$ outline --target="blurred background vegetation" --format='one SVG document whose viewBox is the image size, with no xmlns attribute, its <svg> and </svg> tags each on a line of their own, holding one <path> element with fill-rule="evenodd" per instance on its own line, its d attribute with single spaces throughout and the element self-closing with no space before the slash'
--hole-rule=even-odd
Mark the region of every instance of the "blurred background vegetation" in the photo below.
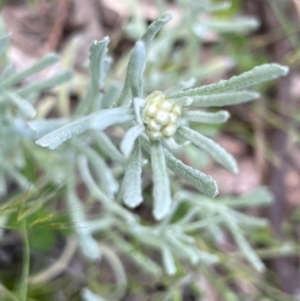
<svg viewBox="0 0 300 301">
<path fill-rule="evenodd" d="M 2 4 L 1 34 L 11 33 L 10 43 L 1 59 L 2 77 L 11 72 L 4 67 L 9 63 L 16 73 L 21 72 L 49 53 L 56 52 L 62 57 L 60 62 L 30 77 L 25 76 L 10 84 L 15 86 L 24 97 L 29 97 L 37 112 L 37 119 L 58 117 L 69 119 L 84 95 L 89 79 L 87 68 L 90 43 L 109 35 L 112 66 L 103 93 L 112 98 L 119 94 L 129 53 L 136 40 L 142 35 L 149 24 L 163 12 L 171 11 L 175 17 L 161 32 L 150 49 L 145 73 L 146 95 L 155 90 L 165 90 L 180 81 L 195 77 L 198 85 L 214 82 L 242 72 L 266 62 L 277 62 L 290 67 L 289 75 L 276 81 L 264 84 L 258 88 L 262 95 L 257 102 L 227 108 L 232 118 L 224 125 L 198 126 L 199 130 L 212 137 L 237 158 L 240 169 L 239 175 L 233 175 L 209 161 L 205 155 L 188 146 L 181 159 L 216 179 L 221 195 L 233 200 L 262 186 L 269 186 L 274 201 L 268 206 L 243 209 L 245 213 L 258 217 L 266 217 L 270 223 L 268 227 L 247 229 L 247 238 L 268 267 L 264 274 L 258 273 L 242 259 L 231 236 L 224 231 L 211 244 L 197 232 L 193 233 L 200 247 L 219 256 L 222 262 L 214 267 L 184 265 L 174 277 L 161 274 L 157 277 L 143 272 L 129 258 L 141 263 L 149 258 L 135 256 L 127 243 L 127 237 L 112 230 L 104 232 L 98 238 L 108 259 L 95 264 L 84 260 L 77 249 L 73 223 L 64 200 L 66 181 L 73 169 L 62 170 L 69 155 L 62 157 L 39 148 L 25 139 L 15 139 L 8 126 L 8 116 L 15 114 L 15 107 L 5 107 L 1 98 L 1 138 L 0 187 L 0 300 L 76 300 L 101 301 L 100 297 L 94 295 L 82 298 L 80 292 L 86 285 L 110 300 L 184 300 L 228 301 L 243 300 L 300 300 L 300 150 L 299 146 L 300 94 L 299 64 L 300 60 L 300 0 L 231 0 L 228 6 L 224 1 L 187 0 L 6 0 Z M 123 290 L 122 277 L 115 282 L 110 263 L 118 260 L 106 248 L 114 245 L 115 239 L 120 243 L 118 252 L 127 273 L 128 282 Z M 66 80 L 68 69 L 73 70 L 73 79 L 54 88 L 59 82 L 43 86 L 33 94 L 24 88 L 62 73 L 62 80 Z M 148 205 L 142 205 L 135 210 L 146 224 L 153 224 Z M 172 183 L 175 191 L 191 189 L 175 179 Z M 118 129 L 109 129 L 108 134 L 116 141 L 123 135 Z M 150 176 L 145 173 L 143 181 L 146 193 L 150 196 Z M 105 158 L 117 178 L 121 172 L 109 158 Z M 29 121 L 28 107 L 23 108 L 15 98 L 16 107 L 22 110 Z M 78 185 L 77 190 L 79 197 L 85 198 L 85 189 Z M 143 264 L 155 271 L 156 265 L 151 261 Z M 227 7 L 223 9 L 208 9 L 210 4 Z M 183 212 L 189 210 L 184 205 L 179 209 Z M 157 254 L 147 254 L 155 260 Z M 89 198 L 84 204 L 89 208 Z M 15 126 L 21 128 L 24 124 L 20 123 Z M 140 255 L 147 251 L 141 249 Z"/>
</svg>

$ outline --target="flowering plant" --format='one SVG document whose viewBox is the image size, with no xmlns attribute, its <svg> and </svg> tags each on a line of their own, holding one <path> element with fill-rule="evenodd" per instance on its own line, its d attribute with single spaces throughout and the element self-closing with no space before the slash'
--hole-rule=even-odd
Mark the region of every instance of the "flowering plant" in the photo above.
<svg viewBox="0 0 300 301">
<path fill-rule="evenodd" d="M 200 133 L 188 127 L 190 121 L 205 123 L 223 123 L 229 118 L 229 112 L 221 111 L 215 113 L 199 110 L 200 107 L 218 107 L 246 102 L 258 98 L 260 94 L 245 89 L 256 84 L 288 74 L 288 68 L 277 64 L 264 64 L 242 74 L 220 82 L 195 88 L 190 88 L 196 83 L 194 79 L 183 82 L 165 92 L 156 91 L 144 98 L 143 83 L 143 74 L 145 66 L 147 51 L 150 43 L 161 27 L 171 19 L 171 15 L 167 13 L 163 15 L 151 24 L 146 32 L 137 43 L 131 54 L 128 64 L 125 82 L 121 93 L 117 101 L 111 101 L 110 108 L 97 111 L 86 116 L 87 107 L 95 100 L 102 103 L 98 91 L 103 88 L 103 82 L 107 66 L 107 46 L 109 41 L 108 36 L 99 42 L 95 42 L 91 47 L 91 63 L 90 67 L 91 77 L 91 85 L 84 103 L 86 107 L 80 106 L 77 114 L 86 114 L 85 115 L 51 132 L 39 139 L 36 143 L 44 147 L 55 148 L 75 135 L 80 134 L 89 129 L 101 131 L 114 124 L 121 124 L 127 131 L 119 147 L 126 158 L 126 168 L 122 187 L 124 203 L 130 207 L 136 207 L 143 201 L 141 180 L 142 166 L 142 148 L 150 153 L 154 187 L 153 191 L 154 205 L 153 213 L 155 218 L 159 220 L 167 216 L 171 209 L 172 201 L 167 166 L 174 172 L 204 193 L 213 197 L 218 194 L 217 184 L 211 177 L 186 165 L 171 153 L 180 147 L 173 138 L 178 134 L 188 142 L 206 152 L 219 163 L 232 172 L 237 173 L 238 169 L 235 159 L 222 147 Z"/>
</svg>

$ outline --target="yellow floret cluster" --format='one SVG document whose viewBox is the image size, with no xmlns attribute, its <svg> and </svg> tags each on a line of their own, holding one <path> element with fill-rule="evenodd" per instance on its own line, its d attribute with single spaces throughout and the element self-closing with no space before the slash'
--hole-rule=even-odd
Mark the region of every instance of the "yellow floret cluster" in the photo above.
<svg viewBox="0 0 300 301">
<path fill-rule="evenodd" d="M 180 118 L 182 111 L 182 106 L 169 99 L 166 99 L 163 93 L 158 91 L 155 91 L 146 98 L 147 104 L 143 111 L 143 120 L 146 125 L 148 137 L 152 140 L 157 140 L 163 137 L 170 137 L 174 135 L 177 129 L 178 125 L 178 119 Z"/>
</svg>

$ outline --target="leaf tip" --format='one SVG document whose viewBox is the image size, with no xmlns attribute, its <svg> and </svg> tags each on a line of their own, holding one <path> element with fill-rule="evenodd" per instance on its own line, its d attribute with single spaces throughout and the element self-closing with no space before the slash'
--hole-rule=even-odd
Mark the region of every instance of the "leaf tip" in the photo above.
<svg viewBox="0 0 300 301">
<path fill-rule="evenodd" d="M 167 13 L 162 14 L 161 19 L 162 21 L 166 22 L 170 21 L 173 17 L 173 13 L 169 12 L 165 12 Z"/>
</svg>

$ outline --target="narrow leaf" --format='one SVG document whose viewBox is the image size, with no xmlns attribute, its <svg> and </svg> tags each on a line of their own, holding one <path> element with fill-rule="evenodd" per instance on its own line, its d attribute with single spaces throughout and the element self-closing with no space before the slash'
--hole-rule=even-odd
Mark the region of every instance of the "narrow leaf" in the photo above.
<svg viewBox="0 0 300 301">
<path fill-rule="evenodd" d="M 61 144 L 73 137 L 74 135 L 78 135 L 84 132 L 89 129 L 89 125 L 91 117 L 92 116 L 87 116 L 74 121 L 69 123 L 62 127 L 56 130 L 49 133 L 36 141 L 36 144 L 39 145 L 43 147 L 47 147 L 50 149 L 54 149 L 56 148 Z"/>
<path fill-rule="evenodd" d="M 109 198 L 113 198 L 116 192 L 118 191 L 119 187 L 118 183 L 113 176 L 111 169 L 107 166 L 105 162 L 99 154 L 94 150 L 77 139 L 73 142 L 73 145 L 79 149 L 83 154 L 85 154 L 90 163 L 97 174 L 102 183 L 103 189 L 105 191 Z"/>
<path fill-rule="evenodd" d="M 144 126 L 138 125 L 136 125 L 128 130 L 124 136 L 124 137 L 121 142 L 120 147 L 121 150 L 123 154 L 127 157 L 129 156 L 133 148 L 134 144 L 136 140 L 145 129 Z"/>
<path fill-rule="evenodd" d="M 28 102 L 28 101 L 17 94 L 12 92 L 4 92 L 5 95 L 21 110 L 27 117 L 32 118 L 36 115 L 37 111 L 35 109 L 32 105 L 32 104 Z"/>
<path fill-rule="evenodd" d="M 254 207 L 260 206 L 264 206 L 268 205 L 272 202 L 273 198 L 273 196 L 271 192 L 265 187 L 260 187 L 258 188 L 252 192 L 234 199 L 234 201 L 232 198 L 228 198 L 222 199 L 222 204 L 233 207 L 247 207 L 252 206 L 250 207 L 256 206 Z"/>
<path fill-rule="evenodd" d="M 0 54 L 1 56 L 7 46 L 8 45 L 11 34 L 8 34 L 0 38 Z"/>
<path fill-rule="evenodd" d="M 98 113 L 94 113 L 90 121 L 90 127 L 97 130 L 103 130 L 108 127 L 115 124 L 120 124 L 134 119 L 135 115 L 133 109 L 131 109 L 119 107 L 119 108 L 108 109 L 102 110 Z"/>
<path fill-rule="evenodd" d="M 187 90 L 171 96 L 174 98 L 179 98 L 189 96 L 204 95 L 220 93 L 235 91 L 247 88 L 258 84 L 262 82 L 274 79 L 281 76 L 284 76 L 288 73 L 289 69 L 288 67 L 277 64 L 263 64 L 265 65 L 256 66 L 251 70 L 241 74 L 242 75 L 235 76 L 227 80 L 222 80 L 217 83 L 208 85 L 193 89 Z"/>
<path fill-rule="evenodd" d="M 167 273 L 167 274 L 171 276 L 176 274 L 176 267 L 172 253 L 169 247 L 165 244 L 163 244 L 161 248 L 162 257 L 162 261 L 165 269 Z"/>
<path fill-rule="evenodd" d="M 165 156 L 162 145 L 160 141 L 154 141 L 151 146 L 151 164 L 153 172 L 153 177 L 154 187 L 153 191 L 154 203 L 154 208 L 153 212 L 155 219 L 159 220 L 165 217 L 169 212 L 171 208 L 171 204 L 172 202 L 170 188 L 169 178 L 167 173 L 167 169 L 165 160 Z"/>
<path fill-rule="evenodd" d="M 139 140 L 136 140 L 134 146 L 133 150 L 130 156 L 127 164 L 124 178 L 123 182 L 124 196 L 124 201 L 126 205 L 132 208 L 136 207 L 143 201 L 142 194 L 142 184 L 141 180 L 142 168 L 142 163 L 141 148 Z"/>
<path fill-rule="evenodd" d="M 126 159 L 119 151 L 114 144 L 107 135 L 103 132 L 97 131 L 93 131 L 92 134 L 91 134 L 94 140 L 97 144 L 100 149 L 107 155 L 112 159 L 117 162 L 122 164 L 125 163 Z"/>
<path fill-rule="evenodd" d="M 107 46 L 109 42 L 109 38 L 105 37 L 100 41 L 94 41 L 90 47 L 90 66 L 91 84 L 93 93 L 97 95 L 101 89 L 102 89 L 106 71 L 105 64 L 105 56 L 107 52 Z"/>
<path fill-rule="evenodd" d="M 72 222 L 73 222 L 78 239 L 81 251 L 86 258 L 93 261 L 101 258 L 101 254 L 99 246 L 96 240 L 92 236 L 87 227 L 83 227 L 86 223 L 86 218 L 83 205 L 79 199 L 75 191 L 75 186 L 72 180 L 67 186 L 67 202 Z"/>
<path fill-rule="evenodd" d="M 177 174 L 189 183 L 194 186 L 202 192 L 214 198 L 218 193 L 218 188 L 216 183 L 212 177 L 204 174 L 198 170 L 192 168 L 192 167 L 185 165 L 182 161 L 175 158 L 170 152 L 165 149 L 164 150 L 167 162 L 168 167 Z"/>
<path fill-rule="evenodd" d="M 232 233 L 233 236 L 236 242 L 241 250 L 245 255 L 249 261 L 257 270 L 257 271 L 261 272 L 265 270 L 265 267 L 263 263 L 251 247 L 245 238 L 242 233 L 242 231 L 237 225 L 231 218 L 232 217 L 225 215 L 226 220 L 226 224 Z"/>
<path fill-rule="evenodd" d="M 148 47 L 160 29 L 168 22 L 172 19 L 172 14 L 170 13 L 163 13 L 160 18 L 156 19 L 155 21 L 150 24 L 145 33 L 141 38 L 140 40 L 144 42 L 146 46 L 147 47 Z"/>
<path fill-rule="evenodd" d="M 133 50 L 131 57 L 131 71 L 130 78 L 132 94 L 133 97 L 137 97 L 142 98 L 143 96 L 143 74 L 145 66 L 146 58 L 146 49 L 145 45 L 142 41 L 138 41 L 136 44 L 135 48 Z"/>
<path fill-rule="evenodd" d="M 192 100 L 191 107 L 220 107 L 228 105 L 233 105 L 250 101 L 258 98 L 259 94 L 254 92 L 246 91 L 240 91 L 236 92 L 232 92 L 216 94 L 204 95 L 189 97 L 193 99 Z"/>
<path fill-rule="evenodd" d="M 119 106 L 127 106 L 130 102 L 132 94 L 131 87 L 131 80 L 133 69 L 133 53 L 132 53 L 129 60 L 126 72 L 126 74 L 123 88 L 119 98 L 118 97 L 117 104 Z M 172 17 L 173 16 L 169 13 L 165 13 L 158 19 L 151 23 L 147 30 L 140 40 L 141 41 L 145 44 L 146 48 L 147 49 L 149 45 L 152 41 L 157 33 Z"/>
<path fill-rule="evenodd" d="M 21 96 L 26 96 L 32 93 L 38 92 L 54 87 L 63 83 L 70 80 L 72 76 L 72 72 L 70 71 L 65 71 L 48 79 L 40 81 L 24 87 L 20 88 L 14 92 L 23 95 Z"/>
<path fill-rule="evenodd" d="M 204 26 L 210 29 L 219 33 L 246 33 L 253 30 L 257 29 L 260 25 L 260 22 L 255 18 L 251 17 L 245 18 L 246 17 L 242 18 L 238 18 L 234 20 L 229 21 L 223 20 L 210 20 L 209 22 L 205 22 L 201 23 L 201 26 Z"/>
<path fill-rule="evenodd" d="M 193 87 L 196 82 L 196 79 L 193 77 L 189 79 L 184 81 L 179 82 L 178 84 L 173 87 L 172 87 L 165 91 L 165 93 L 164 93 L 166 97 L 170 97 L 170 96 L 178 93 L 182 91 L 183 90 L 188 89 L 192 87 Z"/>
<path fill-rule="evenodd" d="M 4 85 L 13 85 L 30 76 L 50 66 L 59 61 L 59 56 L 55 54 L 47 54 L 40 60 L 27 69 L 17 74 L 15 74 L 5 80 Z"/>
<path fill-rule="evenodd" d="M 38 120 L 34 120 L 27 122 L 27 126 L 39 135 L 44 135 L 61 127 L 65 125 L 65 124 L 69 122 L 65 119 L 46 119 L 41 120 L 37 119 Z"/>
<path fill-rule="evenodd" d="M 219 145 L 212 140 L 195 131 L 188 128 L 184 126 L 180 126 L 177 131 L 177 132 L 191 142 L 196 146 L 204 151 L 222 165 L 232 172 L 237 174 L 238 170 L 237 164 L 233 156 L 227 152 L 224 148 Z"/>
<path fill-rule="evenodd" d="M 227 121 L 230 116 L 230 115 L 228 111 L 221 111 L 214 113 L 199 111 L 192 111 L 184 110 L 182 116 L 183 118 L 191 121 L 204 123 L 211 124 L 223 123 Z"/>
</svg>

